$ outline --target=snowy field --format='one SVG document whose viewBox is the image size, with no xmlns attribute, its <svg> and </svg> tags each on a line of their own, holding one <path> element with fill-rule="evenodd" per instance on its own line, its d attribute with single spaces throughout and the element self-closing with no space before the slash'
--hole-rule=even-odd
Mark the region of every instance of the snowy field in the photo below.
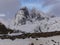
<svg viewBox="0 0 60 45">
<path fill-rule="evenodd" d="M 28 45 L 29 44 L 29 40 L 27 39 L 17 39 L 13 41 L 8 39 L 3 39 L 5 40 L 0 39 L 0 45 Z"/>
<path fill-rule="evenodd" d="M 40 37 L 42 38 L 37 38 L 33 39 L 31 38 L 27 39 L 29 38 L 23 39 L 16 39 L 12 41 L 13 40 L 7 39 L 2 39 L 4 40 L 0 39 L 0 45 L 31 45 L 33 43 L 35 45 L 60 45 L 60 36 L 54 36 L 52 37 L 44 38 Z"/>
</svg>

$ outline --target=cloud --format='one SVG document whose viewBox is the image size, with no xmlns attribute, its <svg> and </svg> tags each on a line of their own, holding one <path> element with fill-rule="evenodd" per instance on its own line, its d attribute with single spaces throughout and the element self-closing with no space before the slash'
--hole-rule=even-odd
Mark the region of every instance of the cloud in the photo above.
<svg viewBox="0 0 60 45">
<path fill-rule="evenodd" d="M 43 6 L 47 6 L 54 5 L 58 3 L 60 3 L 60 0 L 43 0 Z"/>
<path fill-rule="evenodd" d="M 0 0 L 0 13 L 2 13 L 6 14 L 8 18 L 10 17 L 14 17 L 13 16 L 16 12 L 18 10 L 19 4 L 18 0 Z"/>
<path fill-rule="evenodd" d="M 19 3 L 19 1 L 17 0 L 0 0 L 0 22 L 1 22 L 7 26 L 12 22 L 10 22 L 12 18 L 15 14 L 20 6 Z"/>
<path fill-rule="evenodd" d="M 3 14 L 0 14 L 0 17 L 5 17 L 7 15 Z"/>
<path fill-rule="evenodd" d="M 5 10 L 4 11 L 8 10 L 12 9 L 10 10 L 14 9 L 19 5 L 18 0 L 0 0 L 0 7 L 1 11 Z"/>
<path fill-rule="evenodd" d="M 9 24 L 9 22 L 2 18 L 0 18 L 0 22 L 6 26 L 7 28 Z"/>
<path fill-rule="evenodd" d="M 43 12 L 47 12 L 47 13 L 53 9 L 54 5 L 58 4 L 59 2 L 60 4 L 60 0 L 21 0 L 22 7 L 23 6 L 28 6 L 26 7 L 30 8 L 34 7 L 43 11 Z"/>
<path fill-rule="evenodd" d="M 57 4 L 53 6 L 53 8 L 48 12 L 56 16 L 60 16 L 60 5 L 59 7 L 60 3 Z"/>
<path fill-rule="evenodd" d="M 60 16 L 60 0 L 43 0 L 43 6 L 44 8 L 48 7 L 49 8 L 47 13 L 58 16 Z M 50 9 L 50 7 L 51 7 L 51 8 Z"/>
<path fill-rule="evenodd" d="M 53 7 L 48 10 L 48 13 L 56 16 L 60 16 L 60 0 L 45 0 L 43 4 L 43 7 L 47 7 L 50 8 L 47 6 L 51 6 Z"/>
</svg>

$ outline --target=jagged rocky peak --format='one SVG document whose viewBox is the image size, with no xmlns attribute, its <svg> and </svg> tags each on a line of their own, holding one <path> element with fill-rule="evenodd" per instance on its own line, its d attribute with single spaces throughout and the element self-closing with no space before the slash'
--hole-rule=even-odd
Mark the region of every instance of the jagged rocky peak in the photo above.
<svg viewBox="0 0 60 45">
<path fill-rule="evenodd" d="M 31 13 L 30 14 L 33 19 L 34 17 L 36 21 L 37 18 L 37 20 L 41 20 L 44 19 L 45 15 L 44 17 L 45 14 L 41 11 L 36 9 L 37 8 L 32 8 Z"/>
<path fill-rule="evenodd" d="M 29 11 L 27 7 L 22 7 L 24 8 L 20 8 L 20 9 L 17 13 L 15 19 L 15 25 L 22 25 L 26 24 L 27 20 L 29 22 L 33 22 L 37 20 L 41 20 L 45 18 L 43 15 L 43 13 L 34 8 L 30 10 Z"/>
<path fill-rule="evenodd" d="M 20 8 L 19 12 L 18 10 L 16 17 L 19 13 L 20 18 L 22 16 L 26 18 L 28 18 L 29 12 L 27 7 L 22 7 L 24 8 Z"/>
<path fill-rule="evenodd" d="M 17 13 L 15 18 L 15 22 L 18 26 L 19 22 L 21 24 L 25 24 L 25 22 L 29 15 L 28 8 L 26 7 L 22 7 L 24 8 L 20 8 L 20 9 Z"/>
<path fill-rule="evenodd" d="M 26 7 L 24 7 L 19 10 L 23 11 L 25 18 L 28 18 L 29 14 L 28 8 Z"/>
</svg>

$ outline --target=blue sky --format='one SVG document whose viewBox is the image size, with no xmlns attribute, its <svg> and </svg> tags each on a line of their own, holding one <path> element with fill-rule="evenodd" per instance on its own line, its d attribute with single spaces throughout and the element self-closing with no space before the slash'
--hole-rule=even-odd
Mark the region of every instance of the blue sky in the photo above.
<svg viewBox="0 0 60 45">
<path fill-rule="evenodd" d="M 60 16 L 60 0 L 19 0 L 22 7 L 25 6 L 26 6 L 31 9 L 33 7 L 34 7 L 41 10 L 42 11 L 46 13 L 48 13 L 56 16 Z"/>
<path fill-rule="evenodd" d="M 44 12 L 48 12 L 48 10 L 53 6 L 46 6 L 48 7 L 43 6 L 44 1 L 42 0 L 20 0 L 21 3 L 20 3 L 22 7 L 26 6 L 31 9 L 32 8 L 34 7 L 35 8 L 39 9 Z"/>
<path fill-rule="evenodd" d="M 26 6 L 30 9 L 33 8 L 33 7 L 38 9 L 46 13 L 48 13 L 53 14 L 57 16 L 57 15 L 60 16 L 60 5 L 59 7 L 60 3 L 60 0 L 0 0 L 0 18 L 8 19 L 12 19 L 15 15 L 18 9 L 19 11 L 20 7 L 22 7 Z M 2 15 L 2 16 L 1 17 L 1 15 Z"/>
</svg>

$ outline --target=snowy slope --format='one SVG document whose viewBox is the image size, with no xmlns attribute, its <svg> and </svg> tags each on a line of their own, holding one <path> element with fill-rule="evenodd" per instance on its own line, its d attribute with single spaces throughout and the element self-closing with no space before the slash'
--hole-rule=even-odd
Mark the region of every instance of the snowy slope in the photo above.
<svg viewBox="0 0 60 45">
<path fill-rule="evenodd" d="M 47 21 L 45 20 L 40 22 L 42 23 L 41 26 L 42 30 L 45 31 L 49 32 L 54 31 L 60 31 L 60 17 L 53 17 L 55 18 L 51 18 Z"/>
</svg>

